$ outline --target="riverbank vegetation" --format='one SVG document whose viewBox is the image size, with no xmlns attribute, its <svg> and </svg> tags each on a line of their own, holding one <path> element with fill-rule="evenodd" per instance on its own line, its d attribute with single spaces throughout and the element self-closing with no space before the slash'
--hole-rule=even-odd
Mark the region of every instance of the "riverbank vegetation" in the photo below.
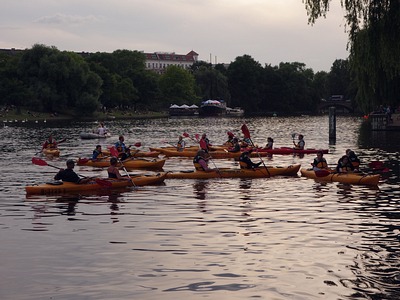
<svg viewBox="0 0 400 300">
<path fill-rule="evenodd" d="M 304 113 L 309 114 L 318 113 L 318 107 L 322 99 L 327 99 L 332 95 L 343 95 L 343 99 L 350 100 L 354 111 L 368 113 L 381 104 L 397 107 L 399 90 L 399 68 L 390 67 L 389 71 L 373 72 L 371 66 L 365 69 L 365 62 L 361 45 L 368 42 L 370 47 L 369 31 L 362 31 L 353 42 L 350 59 L 338 59 L 333 62 L 330 72 L 315 72 L 300 62 L 282 62 L 277 66 L 267 65 L 263 66 L 248 55 L 239 56 L 228 65 L 221 64 L 213 65 L 201 61 L 194 63 L 189 71 L 176 66 L 168 66 L 161 75 L 145 68 L 145 55 L 139 51 L 117 50 L 111 53 L 77 53 L 59 50 L 55 47 L 37 44 L 28 49 L 4 51 L 0 52 L 0 107 L 15 109 L 15 114 L 20 115 L 23 109 L 38 114 L 46 114 L 50 116 L 71 116 L 75 118 L 84 118 L 119 114 L 127 116 L 153 114 L 166 114 L 172 104 L 200 104 L 202 100 L 213 99 L 224 99 L 229 107 L 243 107 L 247 113 L 260 115 L 273 113 L 284 114 Z"/>
</svg>

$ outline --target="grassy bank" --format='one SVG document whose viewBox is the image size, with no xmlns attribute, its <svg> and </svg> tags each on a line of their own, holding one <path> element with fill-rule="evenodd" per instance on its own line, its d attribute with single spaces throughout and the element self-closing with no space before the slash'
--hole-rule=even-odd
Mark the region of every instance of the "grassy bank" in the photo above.
<svg viewBox="0 0 400 300">
<path fill-rule="evenodd" d="M 4 109 L 0 111 L 0 118 L 3 122 L 12 121 L 27 121 L 60 120 L 100 120 L 125 119 L 152 118 L 167 117 L 169 113 L 163 112 L 135 112 L 114 110 L 114 111 L 105 113 L 101 112 L 96 112 L 90 116 L 77 116 L 70 112 L 53 114 L 49 113 L 37 112 L 31 110 L 23 109 L 19 111 L 15 109 Z"/>
</svg>

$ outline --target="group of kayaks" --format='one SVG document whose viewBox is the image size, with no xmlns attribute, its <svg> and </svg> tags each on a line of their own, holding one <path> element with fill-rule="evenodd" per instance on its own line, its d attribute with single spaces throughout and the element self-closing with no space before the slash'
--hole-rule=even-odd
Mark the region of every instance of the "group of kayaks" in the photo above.
<svg viewBox="0 0 400 300">
<path fill-rule="evenodd" d="M 262 165 L 258 168 L 253 169 L 231 168 L 220 168 L 210 171 L 204 171 L 192 170 L 176 172 L 164 172 L 162 170 L 168 157 L 180 156 L 183 157 L 194 157 L 199 148 L 195 146 L 185 148 L 183 151 L 177 151 L 175 147 L 150 148 L 150 151 L 135 151 L 136 156 L 127 159 L 119 163 L 119 167 L 124 167 L 130 169 L 144 169 L 159 170 L 163 172 L 152 175 L 136 175 L 123 180 L 95 178 L 87 184 L 79 184 L 59 181 L 36 185 L 26 186 L 26 190 L 27 194 L 56 194 L 72 192 L 96 190 L 104 188 L 122 188 L 132 186 L 139 186 L 162 183 L 166 179 L 198 179 L 221 178 L 268 178 L 274 176 L 296 176 L 300 170 L 302 176 L 324 182 L 336 182 L 348 184 L 373 185 L 374 186 L 378 185 L 380 178 L 380 174 L 344 173 L 337 173 L 332 170 L 326 171 L 323 174 L 316 172 L 311 169 L 300 168 L 300 164 L 289 165 L 285 167 L 279 166 L 274 167 L 270 166 Z M 267 154 L 293 154 L 300 153 L 309 154 L 321 151 L 320 149 L 309 149 L 299 150 L 287 147 L 268 149 L 260 148 L 252 151 L 252 156 L 264 156 Z M 102 154 L 106 157 L 94 160 L 86 158 L 79 158 L 77 162 L 78 166 L 90 166 L 100 168 L 104 168 L 110 165 L 109 151 Z M 222 147 L 215 147 L 209 152 L 212 158 L 238 158 L 241 153 L 229 152 Z M 165 157 L 163 160 L 156 157 L 162 153 Z M 329 150 L 322 150 L 325 154 Z"/>
</svg>

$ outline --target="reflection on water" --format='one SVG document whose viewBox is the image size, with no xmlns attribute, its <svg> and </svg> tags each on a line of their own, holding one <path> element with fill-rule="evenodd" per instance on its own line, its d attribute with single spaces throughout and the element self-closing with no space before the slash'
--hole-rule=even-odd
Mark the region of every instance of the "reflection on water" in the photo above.
<svg viewBox="0 0 400 300">
<path fill-rule="evenodd" d="M 241 136 L 240 128 L 244 120 L 239 118 L 186 118 L 114 121 L 107 124 L 114 136 L 105 141 L 79 140 L 79 132 L 89 130 L 97 124 L 90 122 L 63 123 L 31 124 L 10 126 L 0 132 L 3 143 L 0 156 L 2 172 L 7 175 L 0 178 L 0 232 L 1 236 L 0 299 L 235 299 L 399 299 L 399 203 L 400 199 L 398 154 L 399 133 L 370 134 L 361 126 L 359 118 L 337 117 L 337 143 L 329 146 L 327 117 L 270 118 L 245 119 L 255 143 L 265 144 L 266 137 L 273 136 L 276 147 L 292 145 L 292 132 L 303 133 L 308 147 L 330 149 L 325 156 L 329 163 L 335 163 L 349 147 L 359 153 L 364 163 L 375 160 L 384 161 L 388 171 L 383 174 L 379 188 L 319 182 L 301 177 L 279 177 L 259 179 L 168 180 L 162 185 L 112 191 L 104 189 L 92 193 L 52 196 L 25 196 L 24 185 L 48 181 L 58 171 L 53 168 L 31 165 L 31 158 L 50 131 L 55 131 L 57 138 L 70 137 L 61 149 L 63 157 L 51 159 L 51 164 L 63 168 L 66 159 L 88 156 L 97 142 L 105 146 L 113 143 L 119 133 L 124 133 L 127 143 L 141 142 L 143 150 L 150 146 L 160 146 L 162 140 L 173 141 L 184 132 L 192 134 L 207 132 L 213 144 L 223 143 L 228 130 Z M 263 159 L 268 165 L 278 166 L 300 163 L 307 168 L 315 156 L 274 155 Z M 193 169 L 191 159 L 171 158 L 166 161 L 164 171 Z M 78 172 L 87 176 L 106 176 L 105 170 L 86 167 L 76 167 Z M 234 160 L 214 160 L 217 167 L 239 167 Z M 20 143 L 16 152 L 15 140 Z"/>
</svg>

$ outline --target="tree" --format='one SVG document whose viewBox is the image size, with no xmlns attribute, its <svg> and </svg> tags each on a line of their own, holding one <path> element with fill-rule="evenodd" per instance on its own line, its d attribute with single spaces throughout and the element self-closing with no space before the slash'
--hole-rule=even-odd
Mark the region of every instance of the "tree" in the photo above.
<svg viewBox="0 0 400 300">
<path fill-rule="evenodd" d="M 202 100 L 213 99 L 221 99 L 225 101 L 229 106 L 230 102 L 230 95 L 228 87 L 228 78 L 219 71 L 211 67 L 211 66 L 202 66 L 195 71 L 194 74 L 199 91 L 199 94 Z"/>
<path fill-rule="evenodd" d="M 241 106 L 247 111 L 258 111 L 263 98 L 262 96 L 263 84 L 263 69 L 259 62 L 256 62 L 250 55 L 243 55 L 245 56 L 238 57 L 232 62 L 228 68 L 228 79 L 231 96 L 231 106 Z"/>
<path fill-rule="evenodd" d="M 76 112 L 90 114 L 94 112 L 98 105 L 98 99 L 100 95 L 101 80 L 96 74 L 91 71 L 86 63 L 81 56 L 71 52 L 61 52 L 54 47 L 49 47 L 37 44 L 30 49 L 25 51 L 22 56 L 18 66 L 18 70 L 20 78 L 29 88 L 31 92 L 45 111 L 52 112 L 67 109 L 76 109 Z"/>
<path fill-rule="evenodd" d="M 348 60 L 338 59 L 333 63 L 328 76 L 328 88 L 330 95 L 344 95 L 348 98 L 349 89 L 351 78 L 350 74 L 351 74 L 350 68 Z"/>
<path fill-rule="evenodd" d="M 190 102 L 197 102 L 197 97 L 195 93 L 195 80 L 193 75 L 187 71 L 177 66 L 172 65 L 167 68 L 165 73 L 161 76 L 160 81 L 160 89 L 165 100 L 166 104 L 175 104 L 179 105 L 184 104 Z"/>
<path fill-rule="evenodd" d="M 358 85 L 358 89 L 357 100 L 364 112 L 369 111 L 378 105 L 387 103 L 396 106 L 399 102 L 398 95 L 400 83 L 400 43 L 400 1 L 396 0 L 368 0 L 364 1 L 340 1 L 346 12 L 345 15 L 346 23 L 348 27 L 350 51 L 350 63 Z M 318 18 L 327 14 L 331 0 L 305 0 L 305 4 L 309 18 L 309 22 L 314 23 Z"/>
</svg>

